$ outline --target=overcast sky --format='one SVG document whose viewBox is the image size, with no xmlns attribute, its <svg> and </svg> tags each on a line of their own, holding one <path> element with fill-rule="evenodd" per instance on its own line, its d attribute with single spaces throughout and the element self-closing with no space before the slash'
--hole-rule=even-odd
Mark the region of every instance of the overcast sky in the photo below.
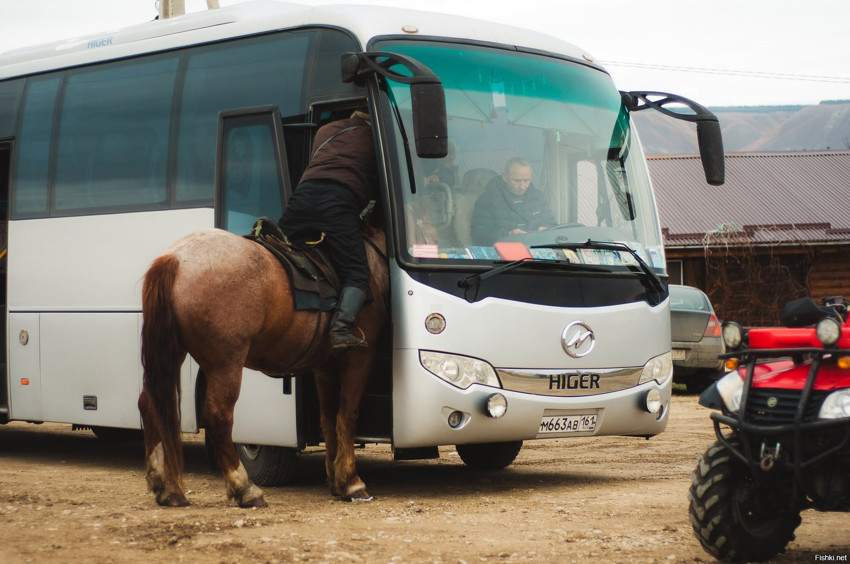
<svg viewBox="0 0 850 564">
<path fill-rule="evenodd" d="M 659 90 L 677 93 L 711 106 L 736 105 L 815 104 L 823 100 L 850 99 L 850 0 L 678 0 L 674 3 L 631 0 L 517 0 L 509 3 L 491 0 L 301 0 L 309 4 L 389 4 L 474 16 L 535 29 L 561 37 L 584 48 L 606 66 L 621 90 Z M 158 13 L 154 0 L 0 0 L 0 51 L 105 31 L 151 19 Z M 206 9 L 206 0 L 185 0 L 188 12 Z M 219 0 L 222 7 L 244 0 Z"/>
</svg>

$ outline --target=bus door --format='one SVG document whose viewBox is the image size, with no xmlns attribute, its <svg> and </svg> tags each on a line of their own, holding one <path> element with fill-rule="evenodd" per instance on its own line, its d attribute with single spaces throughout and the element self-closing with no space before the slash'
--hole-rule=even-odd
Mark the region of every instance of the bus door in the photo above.
<svg viewBox="0 0 850 564">
<path fill-rule="evenodd" d="M 286 163 L 280 114 L 275 107 L 266 106 L 226 111 L 220 113 L 216 183 L 216 226 L 240 235 L 249 233 L 254 222 L 258 217 L 267 217 L 276 220 L 281 216 L 286 195 L 291 192 L 289 176 L 285 171 Z"/>
<path fill-rule="evenodd" d="M 290 177 L 286 168 L 286 154 L 280 115 L 276 105 L 228 110 L 221 112 L 219 119 L 216 165 L 216 226 L 239 235 L 247 235 L 258 217 L 268 217 L 276 221 L 282 215 L 284 198 L 290 193 Z M 295 386 L 292 378 L 275 379 L 245 368 L 240 396 L 235 409 L 233 436 L 234 442 L 292 447 L 299 446 Z M 199 375 L 199 390 L 203 390 L 203 376 Z M 199 397 L 198 407 L 203 403 Z"/>
<path fill-rule="evenodd" d="M 8 421 L 7 374 L 7 326 L 8 318 L 7 287 L 7 279 L 8 219 L 8 213 L 11 145 L 7 143 L 0 143 L 0 424 Z"/>
</svg>

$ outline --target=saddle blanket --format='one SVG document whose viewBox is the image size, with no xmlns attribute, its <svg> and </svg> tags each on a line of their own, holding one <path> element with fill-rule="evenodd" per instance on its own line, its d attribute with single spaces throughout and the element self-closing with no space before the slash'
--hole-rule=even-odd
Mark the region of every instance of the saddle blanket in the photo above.
<svg viewBox="0 0 850 564">
<path fill-rule="evenodd" d="M 245 236 L 261 245 L 274 254 L 286 271 L 292 284 L 295 310 L 304 310 L 330 311 L 336 309 L 339 285 L 339 281 L 331 264 L 322 251 L 314 246 L 303 248 L 297 247 L 289 241 L 275 222 L 268 218 L 259 218 L 255 223 L 250 234 Z"/>
</svg>

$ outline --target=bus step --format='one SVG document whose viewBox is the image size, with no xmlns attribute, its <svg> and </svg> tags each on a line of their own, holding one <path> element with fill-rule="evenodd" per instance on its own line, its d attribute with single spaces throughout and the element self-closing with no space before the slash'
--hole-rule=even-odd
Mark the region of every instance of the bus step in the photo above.
<svg viewBox="0 0 850 564">
<path fill-rule="evenodd" d="M 408 460 L 438 459 L 440 457 L 437 445 L 432 447 L 402 448 L 393 448 L 393 457 L 395 461 Z"/>
</svg>

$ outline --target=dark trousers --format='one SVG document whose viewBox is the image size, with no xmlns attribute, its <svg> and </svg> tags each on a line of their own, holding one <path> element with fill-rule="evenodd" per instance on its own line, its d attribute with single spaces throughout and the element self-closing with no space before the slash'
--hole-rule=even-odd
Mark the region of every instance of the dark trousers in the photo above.
<svg viewBox="0 0 850 564">
<path fill-rule="evenodd" d="M 280 227 L 289 239 L 294 242 L 318 240 L 324 231 L 326 237 L 322 245 L 328 253 L 330 259 L 342 282 L 343 287 L 353 286 L 369 294 L 370 272 L 362 234 L 360 230 L 360 214 L 364 206 L 352 191 L 341 185 L 331 181 L 311 180 L 299 184 L 288 204 L 279 222 Z"/>
</svg>

